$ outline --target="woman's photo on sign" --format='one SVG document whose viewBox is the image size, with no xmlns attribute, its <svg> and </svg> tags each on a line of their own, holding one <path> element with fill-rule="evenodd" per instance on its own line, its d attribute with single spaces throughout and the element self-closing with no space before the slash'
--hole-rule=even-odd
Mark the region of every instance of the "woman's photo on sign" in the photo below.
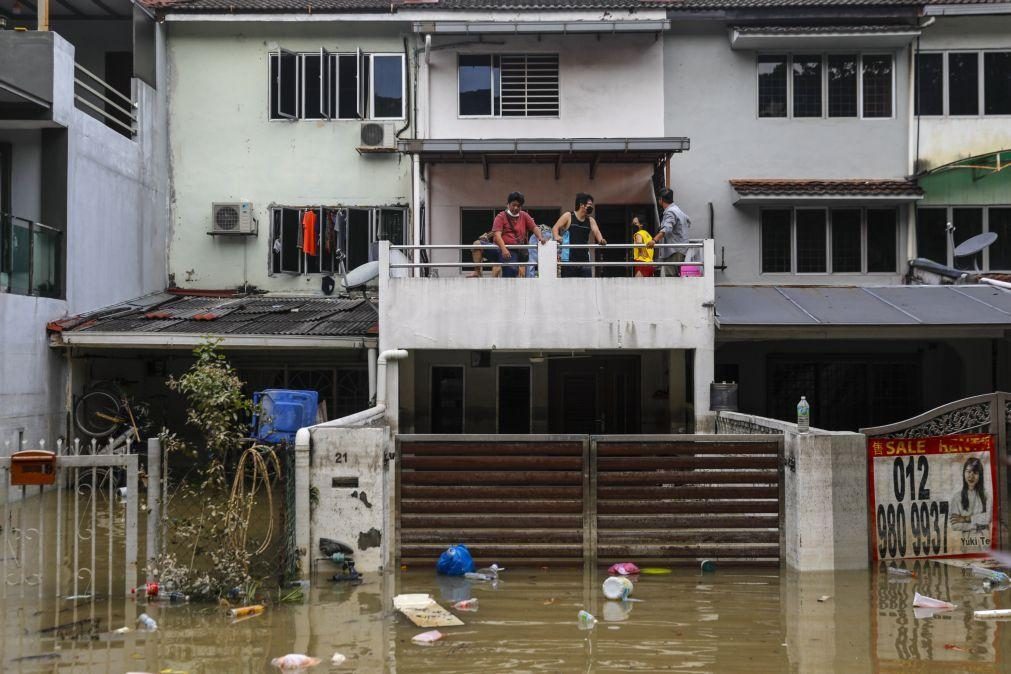
<svg viewBox="0 0 1011 674">
<path fill-rule="evenodd" d="M 961 476 L 961 486 L 950 498 L 951 528 L 956 531 L 980 534 L 989 532 L 991 525 L 991 495 L 987 492 L 984 466 L 983 462 L 975 456 L 969 456 L 962 465 Z"/>
</svg>

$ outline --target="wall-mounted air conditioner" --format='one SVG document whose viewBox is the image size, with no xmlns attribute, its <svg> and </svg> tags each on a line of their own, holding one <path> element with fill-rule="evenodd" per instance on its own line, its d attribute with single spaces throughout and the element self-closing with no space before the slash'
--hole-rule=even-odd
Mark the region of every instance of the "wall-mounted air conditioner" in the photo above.
<svg viewBox="0 0 1011 674">
<path fill-rule="evenodd" d="M 382 122 L 366 122 L 361 125 L 360 132 L 360 143 L 358 148 L 359 152 L 388 152 L 396 150 L 395 124 Z"/>
<path fill-rule="evenodd" d="M 258 222 L 253 214 L 252 204 L 248 202 L 233 202 L 229 203 L 212 203 L 211 229 L 207 234 L 214 235 L 257 235 Z"/>
</svg>

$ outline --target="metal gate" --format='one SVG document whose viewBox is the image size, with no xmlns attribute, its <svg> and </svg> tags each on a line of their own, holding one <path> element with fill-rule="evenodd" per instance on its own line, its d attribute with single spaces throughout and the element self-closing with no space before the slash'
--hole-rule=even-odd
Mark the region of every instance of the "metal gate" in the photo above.
<svg viewBox="0 0 1011 674">
<path fill-rule="evenodd" d="M 634 559 L 678 563 L 707 558 L 756 564 L 779 564 L 782 549 L 781 436 L 740 435 L 589 436 L 411 435 L 398 438 L 397 505 L 397 555 L 405 563 L 434 560 L 447 545 L 465 542 L 478 559 L 503 563 L 554 563 L 607 562 Z"/>
<path fill-rule="evenodd" d="M 97 598 L 128 597 L 137 583 L 138 532 L 138 456 L 133 454 L 103 455 L 65 455 L 57 457 L 56 486 L 48 489 L 38 486 L 11 486 L 10 481 L 10 457 L 0 457 L 0 488 L 3 492 L 0 573 L 0 599 L 5 604 L 31 600 L 40 604 L 45 600 L 84 602 Z"/>
<path fill-rule="evenodd" d="M 1006 519 L 1008 512 L 1008 439 L 1011 434 L 1011 393 L 997 392 L 965 398 L 946 404 L 909 419 L 888 425 L 859 429 L 868 438 L 912 438 L 970 433 L 989 433 L 996 437 L 998 454 L 997 469 L 997 483 L 1002 487 L 998 491 L 998 511 L 1005 519 L 998 529 L 998 539 L 996 547 L 1005 548 L 1010 540 Z"/>
</svg>

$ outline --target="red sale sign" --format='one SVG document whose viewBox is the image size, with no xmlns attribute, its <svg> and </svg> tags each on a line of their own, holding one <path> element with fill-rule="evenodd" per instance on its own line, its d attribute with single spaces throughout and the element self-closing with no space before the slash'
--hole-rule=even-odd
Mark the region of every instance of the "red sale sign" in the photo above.
<svg viewBox="0 0 1011 674">
<path fill-rule="evenodd" d="M 961 434 L 920 438 L 871 438 L 867 439 L 871 538 L 875 560 L 969 556 L 982 554 L 991 548 L 996 536 L 997 512 L 996 493 L 996 443 L 993 434 Z"/>
</svg>

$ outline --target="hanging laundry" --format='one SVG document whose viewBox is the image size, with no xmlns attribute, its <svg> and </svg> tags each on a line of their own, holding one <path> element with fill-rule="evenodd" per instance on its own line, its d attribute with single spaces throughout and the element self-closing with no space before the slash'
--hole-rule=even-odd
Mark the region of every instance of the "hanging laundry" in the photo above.
<svg viewBox="0 0 1011 674">
<path fill-rule="evenodd" d="M 324 242 L 324 253 L 328 256 L 333 255 L 336 239 L 336 221 L 337 217 L 336 212 L 331 210 L 327 212 L 323 238 Z"/>
<path fill-rule="evenodd" d="M 306 255 L 317 256 L 317 250 L 316 223 L 317 218 L 314 210 L 307 210 L 304 214 L 302 221 L 303 231 L 303 243 L 302 248 Z"/>
</svg>

